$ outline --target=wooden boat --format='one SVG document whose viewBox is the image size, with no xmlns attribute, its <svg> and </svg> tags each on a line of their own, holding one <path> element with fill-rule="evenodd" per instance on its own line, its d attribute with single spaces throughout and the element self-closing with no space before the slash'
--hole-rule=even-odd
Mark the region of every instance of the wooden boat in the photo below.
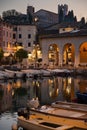
<svg viewBox="0 0 87 130">
<path fill-rule="evenodd" d="M 42 118 L 42 119 L 50 122 L 54 122 L 66 125 L 71 125 L 77 127 L 79 126 L 79 128 L 83 128 L 87 130 L 87 111 L 80 111 L 79 109 L 77 110 L 67 109 L 66 107 L 66 109 L 61 107 L 61 108 L 56 107 L 52 106 L 45 106 L 44 108 L 36 109 L 31 109 L 30 111 L 38 118 Z M 85 108 L 87 108 L 86 106 Z"/>
<path fill-rule="evenodd" d="M 48 129 L 48 128 L 46 127 L 50 127 L 49 126 L 45 126 L 47 124 L 51 125 L 52 124 L 54 126 L 58 124 L 59 125 L 70 126 L 77 127 L 75 128 L 79 127 L 79 128 L 75 130 L 80 130 L 82 129 L 87 130 L 87 105 L 79 104 L 75 103 L 63 102 L 57 102 L 53 103 L 49 106 L 44 105 L 44 106 L 39 107 L 38 99 L 33 99 L 26 105 L 30 105 L 29 106 L 30 117 L 27 122 L 27 114 L 21 114 L 25 117 L 24 118 L 18 117 L 18 124 L 23 127 L 25 128 L 27 125 L 28 127 L 28 121 L 29 123 L 30 124 L 36 125 L 36 123 L 38 128 L 38 126 L 41 127 L 43 125 Z M 48 130 L 53 129 L 55 129 L 53 128 L 49 128 L 50 129 Z M 33 120 L 31 120 L 32 118 L 33 116 Z M 58 130 L 58 128 L 55 128 L 56 129 Z M 32 108 L 30 108 L 31 105 Z M 38 122 L 38 125 L 37 123 L 35 122 Z M 48 123 L 51 122 L 51 124 Z M 35 120 L 34 122 L 32 121 Z M 22 122 L 24 121 L 25 123 Z M 36 100 L 36 104 L 35 102 Z M 26 111 L 25 109 L 24 111 Z M 41 122 L 42 124 L 40 124 Z M 33 130 L 32 128 L 31 130 Z M 61 130 L 60 128 L 59 130 Z"/>
<path fill-rule="evenodd" d="M 81 104 L 68 102 L 57 101 L 52 103 L 52 107 L 55 107 L 65 109 L 71 110 L 78 111 L 86 112 L 87 114 L 87 105 L 85 104 Z"/>
<path fill-rule="evenodd" d="M 77 99 L 77 101 L 80 103 L 87 104 L 87 93 L 82 93 L 78 92 L 76 93 Z"/>
<path fill-rule="evenodd" d="M 70 130 L 74 128 L 74 126 L 68 125 L 64 125 L 60 123 L 57 122 L 57 123 L 45 120 L 42 118 L 37 118 L 37 116 L 35 115 L 30 115 L 30 117 L 31 118 L 27 119 L 22 116 L 19 116 L 18 118 L 18 122 L 17 123 L 18 129 L 21 127 L 28 130 Z M 79 130 L 78 128 L 77 130 Z"/>
</svg>

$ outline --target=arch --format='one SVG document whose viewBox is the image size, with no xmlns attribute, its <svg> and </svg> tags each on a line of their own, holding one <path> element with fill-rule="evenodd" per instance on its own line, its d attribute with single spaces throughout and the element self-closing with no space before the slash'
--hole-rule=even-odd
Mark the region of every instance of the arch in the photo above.
<svg viewBox="0 0 87 130">
<path fill-rule="evenodd" d="M 75 60 L 75 49 L 73 44 L 69 43 L 68 43 L 64 45 L 63 50 L 63 65 L 72 65 L 73 67 Z"/>
<path fill-rule="evenodd" d="M 59 49 L 57 45 L 55 44 L 50 44 L 48 50 L 48 58 L 49 66 L 51 67 L 58 66 L 59 62 Z"/>
<path fill-rule="evenodd" d="M 84 42 L 80 45 L 79 50 L 79 63 L 82 64 L 87 64 L 87 41 L 85 42 Z"/>
</svg>

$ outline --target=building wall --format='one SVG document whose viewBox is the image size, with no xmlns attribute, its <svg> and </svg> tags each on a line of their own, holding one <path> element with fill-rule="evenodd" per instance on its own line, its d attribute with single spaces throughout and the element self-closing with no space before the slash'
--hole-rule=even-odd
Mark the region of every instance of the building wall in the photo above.
<svg viewBox="0 0 87 130">
<path fill-rule="evenodd" d="M 32 51 L 33 47 L 33 44 L 35 40 L 36 36 L 36 31 L 37 33 L 36 26 L 26 25 L 18 25 L 17 27 L 16 38 L 17 39 L 15 39 L 17 43 L 22 43 L 24 49 L 26 49 L 28 51 Z M 19 38 L 19 36 L 21 33 L 21 38 Z M 30 48 L 28 44 L 28 43 L 30 43 Z M 30 38 L 27 36 L 30 35 Z"/>
<path fill-rule="evenodd" d="M 18 45 L 22 44 L 23 49 L 27 50 L 28 52 L 32 52 L 33 48 L 33 43 L 35 42 L 36 38 L 37 29 L 35 25 L 13 25 L 5 23 L 3 22 L 4 21 L 0 22 L 0 45 L 3 49 L 5 53 L 9 53 L 4 55 L 8 56 L 8 55 L 13 53 L 18 50 L 17 49 L 16 46 L 14 49 L 14 47 L 17 43 Z M 21 38 L 19 38 L 19 36 L 21 33 Z M 15 33 L 15 39 L 13 36 Z"/>
<path fill-rule="evenodd" d="M 77 64 L 80 64 L 79 55 L 79 49 L 82 43 L 87 42 L 87 36 L 80 36 L 76 37 L 62 37 L 58 38 L 60 37 L 56 38 L 44 38 L 40 39 L 40 43 L 42 48 L 42 59 L 44 59 L 42 62 L 43 65 L 46 64 L 48 65 L 49 63 L 48 58 L 48 54 L 49 46 L 52 44 L 56 44 L 58 46 L 59 50 L 59 66 L 62 66 L 63 62 L 63 51 L 64 47 L 67 43 L 71 43 L 74 47 L 75 49 L 75 53 L 74 51 L 75 55 L 75 59 L 74 64 L 75 67 L 79 65 Z"/>
<path fill-rule="evenodd" d="M 4 51 L 7 52 L 11 52 L 12 50 L 11 51 L 12 43 L 12 39 L 13 29 L 11 25 L 4 23 L 3 22 L 3 26 L 2 33 L 3 34 L 2 37 L 3 41 L 2 42 L 2 46 Z"/>
<path fill-rule="evenodd" d="M 2 22 L 0 22 L 0 47 L 2 47 L 3 37 L 2 38 L 3 34 L 3 29 Z"/>
</svg>

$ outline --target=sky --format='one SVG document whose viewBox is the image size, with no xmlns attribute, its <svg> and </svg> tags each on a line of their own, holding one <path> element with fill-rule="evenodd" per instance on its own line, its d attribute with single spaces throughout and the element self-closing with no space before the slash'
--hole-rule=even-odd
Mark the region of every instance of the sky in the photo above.
<svg viewBox="0 0 87 130">
<path fill-rule="evenodd" d="M 12 9 L 14 9 L 19 12 L 26 14 L 26 10 L 28 5 L 35 7 L 35 12 L 41 9 L 43 9 L 57 13 L 58 13 L 58 4 L 61 4 L 59 5 L 64 4 L 62 5 L 66 4 L 68 5 L 68 9 L 71 10 L 75 11 L 74 12 L 74 15 L 77 16 L 78 21 L 79 20 L 83 17 L 85 17 L 86 22 L 87 20 L 87 0 L 0 0 L 0 14 L 2 17 L 2 12 L 5 11 Z"/>
</svg>

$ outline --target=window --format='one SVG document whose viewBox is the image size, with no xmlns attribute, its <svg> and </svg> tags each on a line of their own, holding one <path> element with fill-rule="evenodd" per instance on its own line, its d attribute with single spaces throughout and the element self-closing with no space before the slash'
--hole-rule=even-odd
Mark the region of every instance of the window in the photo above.
<svg viewBox="0 0 87 130">
<path fill-rule="evenodd" d="M 3 30 L 3 36 L 5 36 L 5 30 Z"/>
<path fill-rule="evenodd" d="M 17 31 L 17 27 L 15 27 L 14 26 L 13 31 Z"/>
<path fill-rule="evenodd" d="M 22 37 L 22 35 L 20 33 L 19 36 L 20 40 Z"/>
<path fill-rule="evenodd" d="M 19 31 L 21 31 L 21 28 L 19 26 Z"/>
<path fill-rule="evenodd" d="M 64 31 L 65 31 L 65 28 L 61 29 Z"/>
<path fill-rule="evenodd" d="M 13 39 L 16 39 L 16 34 L 13 34 Z"/>
<path fill-rule="evenodd" d="M 24 45 L 22 43 L 18 43 L 19 47 L 20 46 Z"/>
<path fill-rule="evenodd" d="M 31 34 L 28 34 L 28 38 L 30 39 L 31 38 Z"/>
<path fill-rule="evenodd" d="M 29 47 L 31 47 L 31 43 L 29 41 L 28 46 Z"/>
<path fill-rule="evenodd" d="M 8 36 L 8 31 L 7 33 L 7 38 Z"/>
</svg>

